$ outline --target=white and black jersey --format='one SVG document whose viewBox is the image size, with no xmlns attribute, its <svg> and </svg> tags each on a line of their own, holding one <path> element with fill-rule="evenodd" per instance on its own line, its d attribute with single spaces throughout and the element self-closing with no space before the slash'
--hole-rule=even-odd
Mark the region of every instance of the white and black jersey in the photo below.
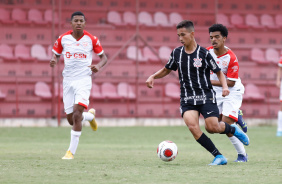
<svg viewBox="0 0 282 184">
<path fill-rule="evenodd" d="M 181 89 L 180 100 L 181 104 L 186 103 L 184 104 L 199 105 L 209 103 L 216 103 L 216 96 L 215 92 L 212 87 L 210 80 L 210 69 L 216 74 L 220 69 L 211 55 L 208 50 L 198 45 L 196 49 L 192 54 L 186 54 L 184 46 L 179 47 L 174 49 L 171 54 L 168 62 L 165 67 L 168 69 L 176 71 L 178 69 L 179 80 L 180 84 L 180 91 Z"/>
</svg>

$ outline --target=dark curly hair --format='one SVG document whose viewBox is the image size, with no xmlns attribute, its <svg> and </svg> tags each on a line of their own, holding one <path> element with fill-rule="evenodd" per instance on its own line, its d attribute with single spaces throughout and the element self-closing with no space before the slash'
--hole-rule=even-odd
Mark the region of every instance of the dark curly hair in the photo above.
<svg viewBox="0 0 282 184">
<path fill-rule="evenodd" d="M 215 24 L 210 27 L 209 28 L 209 33 L 212 32 L 219 31 L 220 32 L 222 36 L 227 38 L 228 34 L 228 30 L 224 25 L 220 24 Z"/>
</svg>

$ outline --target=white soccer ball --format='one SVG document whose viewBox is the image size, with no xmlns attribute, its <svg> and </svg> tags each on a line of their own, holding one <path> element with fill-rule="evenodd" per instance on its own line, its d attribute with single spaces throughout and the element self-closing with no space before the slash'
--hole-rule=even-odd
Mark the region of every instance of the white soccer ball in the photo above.
<svg viewBox="0 0 282 184">
<path fill-rule="evenodd" d="M 178 153 L 177 145 L 173 142 L 168 140 L 161 142 L 158 147 L 157 150 L 157 154 L 160 159 L 166 162 L 173 161 L 176 157 Z"/>
</svg>

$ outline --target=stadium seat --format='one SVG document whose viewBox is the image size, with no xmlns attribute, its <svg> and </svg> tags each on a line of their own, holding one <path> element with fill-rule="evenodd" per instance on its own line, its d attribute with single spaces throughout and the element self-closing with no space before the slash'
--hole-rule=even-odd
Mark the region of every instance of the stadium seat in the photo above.
<svg viewBox="0 0 282 184">
<path fill-rule="evenodd" d="M 37 82 L 35 85 L 35 95 L 41 97 L 43 99 L 51 99 L 52 95 L 49 87 L 45 82 Z"/>
<path fill-rule="evenodd" d="M 103 97 L 107 99 L 118 99 L 122 98 L 117 94 L 117 91 L 116 86 L 111 83 L 107 82 L 106 82 L 102 84 L 101 87 L 101 92 Z"/>
<path fill-rule="evenodd" d="M 4 93 L 0 90 L 0 100 L 2 100 L 6 98 L 6 94 Z"/>
<path fill-rule="evenodd" d="M 280 28 L 282 28 L 282 14 L 276 14 L 275 19 L 275 24 Z"/>
<path fill-rule="evenodd" d="M 123 14 L 123 22 L 127 25 L 134 25 L 132 26 L 136 25 L 136 14 L 132 12 L 129 11 L 125 11 Z"/>
<path fill-rule="evenodd" d="M 265 97 L 262 95 L 261 95 L 260 91 L 256 85 L 251 83 L 250 83 L 246 85 L 245 86 L 245 94 L 243 96 L 244 100 L 257 101 L 263 101 Z"/>
<path fill-rule="evenodd" d="M 135 99 L 136 97 L 136 96 L 132 88 L 128 83 L 122 82 L 118 84 L 117 88 L 117 92 L 119 96 L 127 99 Z"/>
<path fill-rule="evenodd" d="M 140 12 L 138 16 L 138 20 L 140 24 L 140 25 L 144 25 L 150 27 L 155 27 L 156 25 L 153 21 L 153 19 L 150 13 L 143 11 L 141 12 Z"/>
<path fill-rule="evenodd" d="M 57 12 L 54 12 L 54 22 L 52 18 L 53 11 L 52 13 L 52 9 L 47 9 L 46 11 L 45 9 L 44 16 L 44 21 L 51 24 L 53 22 L 56 24 L 60 23 L 59 22 L 59 18 Z"/>
<path fill-rule="evenodd" d="M 0 58 L 4 60 L 5 61 L 17 61 L 17 60 L 16 56 L 15 58 L 13 52 L 13 48 L 6 44 L 1 44 L 0 47 Z"/>
<path fill-rule="evenodd" d="M 242 16 L 238 14 L 232 14 L 230 18 L 230 23 L 235 26 L 235 27 L 241 29 L 245 29 L 249 27 L 245 24 L 243 16 Z"/>
<path fill-rule="evenodd" d="M 270 29 L 278 29 L 278 26 L 276 25 L 272 16 L 268 14 L 262 14 L 260 18 L 261 22 L 261 25 L 266 27 Z"/>
<path fill-rule="evenodd" d="M 175 12 L 171 12 L 169 15 L 169 20 L 170 24 L 174 25 L 175 26 L 184 19 L 182 17 L 179 13 Z"/>
<path fill-rule="evenodd" d="M 162 12 L 155 12 L 154 15 L 154 21 L 156 25 L 159 25 L 165 27 L 172 27 L 172 25 L 168 20 L 168 18 L 166 14 Z"/>
<path fill-rule="evenodd" d="M 165 86 L 165 95 L 171 98 L 176 99 L 180 99 L 180 89 L 179 84 L 173 83 L 169 82 L 171 83 L 167 83 Z"/>
<path fill-rule="evenodd" d="M 261 64 L 267 63 L 266 58 L 265 60 L 265 55 L 264 51 L 258 48 L 252 48 L 251 53 L 251 60 Z"/>
<path fill-rule="evenodd" d="M 259 18 L 253 14 L 247 14 L 245 18 L 246 25 L 247 25 L 253 28 L 258 29 L 262 29 L 263 27 L 264 26 L 260 25 L 259 20 Z"/>
<path fill-rule="evenodd" d="M 38 44 L 34 44 L 33 46 L 32 44 L 31 51 L 31 55 L 32 57 L 37 59 L 41 61 L 47 61 L 48 59 L 48 61 L 51 59 L 47 57 L 49 56 L 47 56 L 45 48 L 42 45 Z"/>
<path fill-rule="evenodd" d="M 169 58 L 172 51 L 172 49 L 170 47 L 166 46 L 161 46 L 159 49 L 159 57 L 164 60 L 167 61 L 168 61 Z"/>
<path fill-rule="evenodd" d="M 109 11 L 107 15 L 107 22 L 114 25 L 118 26 L 122 26 L 125 25 L 122 21 L 121 14 L 119 12 L 115 11 Z"/>
<path fill-rule="evenodd" d="M 31 22 L 27 20 L 27 15 L 25 11 L 21 9 L 17 8 L 16 8 L 12 10 L 12 20 L 13 20 L 20 24 L 29 25 Z"/>
<path fill-rule="evenodd" d="M 35 59 L 31 57 L 30 52 L 31 54 L 30 48 L 22 44 L 19 44 L 15 46 L 15 58 L 16 56 L 19 60 L 24 61 L 34 61 Z"/>
<path fill-rule="evenodd" d="M 94 99 L 101 99 L 99 100 L 104 99 L 103 95 L 101 93 L 99 85 L 98 86 L 95 82 L 94 84 L 93 82 L 90 96 Z"/>
<path fill-rule="evenodd" d="M 16 22 L 12 20 L 11 19 L 10 12 L 8 10 L 1 8 L 0 9 L 0 16 L 1 14 L 0 19 L 0 23 L 3 24 L 12 24 Z"/>
<path fill-rule="evenodd" d="M 144 58 L 148 60 L 149 61 L 156 62 L 160 62 L 160 58 L 159 60 L 158 56 L 155 55 L 151 49 L 147 46 L 145 48 L 144 46 L 143 53 Z M 158 54 L 158 53 L 156 50 L 155 52 Z"/>
<path fill-rule="evenodd" d="M 43 16 L 41 12 L 39 10 L 35 9 L 30 9 L 28 12 L 28 20 L 33 23 L 40 25 L 46 25 L 47 23 L 44 19 L 43 21 Z"/>
<path fill-rule="evenodd" d="M 127 57 L 128 59 L 137 60 L 136 56 L 136 52 L 137 52 L 136 46 L 129 46 L 127 49 Z M 143 57 L 142 53 L 141 48 L 139 48 L 138 53 L 138 61 L 141 62 L 146 62 L 147 60 L 147 59 Z"/>
<path fill-rule="evenodd" d="M 280 58 L 280 54 L 279 53 L 276 49 L 271 48 L 267 48 L 269 49 L 266 49 L 265 54 L 266 60 L 270 62 L 271 62 L 276 65 L 278 62 Z"/>
<path fill-rule="evenodd" d="M 217 24 L 218 23 L 222 24 L 228 28 L 233 28 L 234 26 L 230 24 L 228 16 L 224 14 L 217 14 L 216 16 L 217 20 Z"/>
</svg>

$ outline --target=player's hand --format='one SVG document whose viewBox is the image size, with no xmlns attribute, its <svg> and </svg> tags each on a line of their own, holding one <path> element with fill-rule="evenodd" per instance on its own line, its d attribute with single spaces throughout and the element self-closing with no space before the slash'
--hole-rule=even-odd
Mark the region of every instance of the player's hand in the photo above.
<svg viewBox="0 0 282 184">
<path fill-rule="evenodd" d="M 154 79 L 153 76 L 150 76 L 146 81 L 147 87 L 149 88 L 153 88 L 154 83 Z"/>
<path fill-rule="evenodd" d="M 222 91 L 222 95 L 223 97 L 228 96 L 230 92 L 228 88 L 223 88 Z"/>
<path fill-rule="evenodd" d="M 50 67 L 54 67 L 57 63 L 56 58 L 52 57 L 52 59 L 50 61 Z"/>
<path fill-rule="evenodd" d="M 99 70 L 101 68 L 97 65 L 89 65 L 91 66 L 87 66 L 91 68 L 92 72 L 97 73 Z"/>
</svg>

